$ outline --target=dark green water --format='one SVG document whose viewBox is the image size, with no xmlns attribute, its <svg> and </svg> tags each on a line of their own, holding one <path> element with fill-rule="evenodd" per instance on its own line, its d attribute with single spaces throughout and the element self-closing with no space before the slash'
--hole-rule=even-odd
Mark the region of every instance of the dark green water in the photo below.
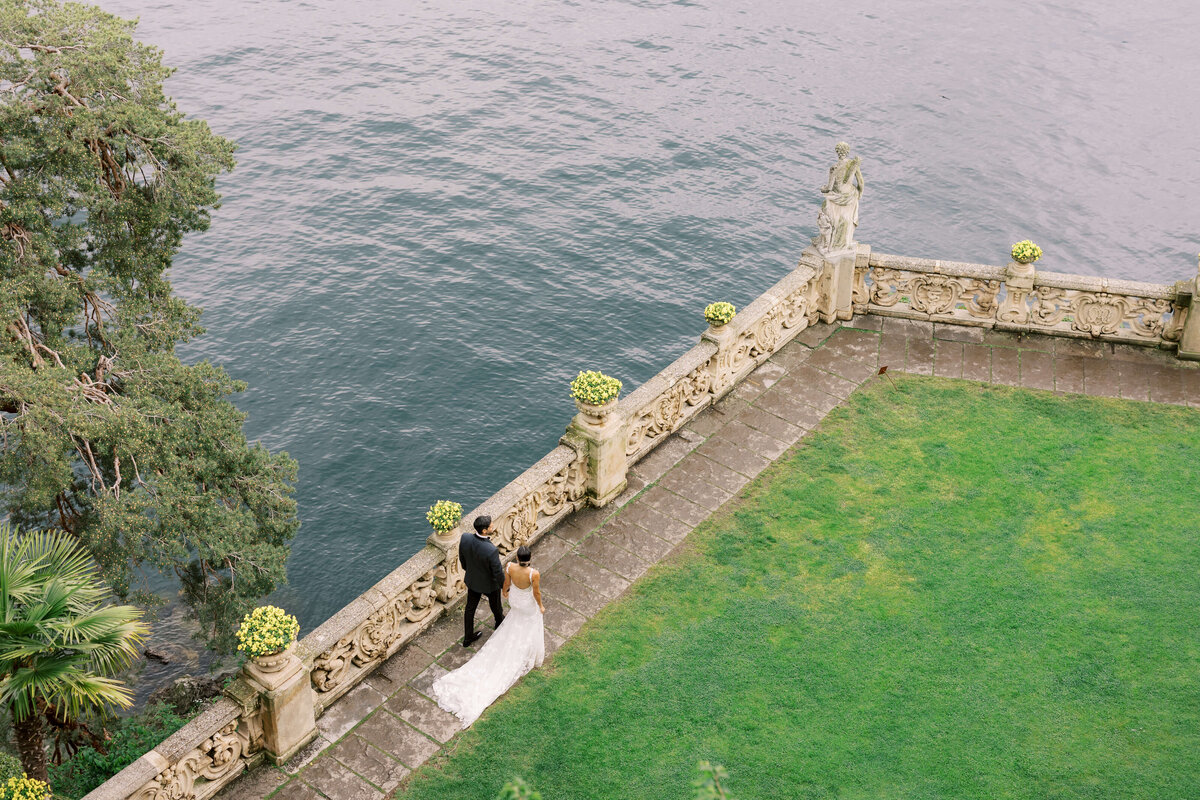
<svg viewBox="0 0 1200 800">
<path fill-rule="evenodd" d="M 181 107 L 239 143 L 239 168 L 220 182 L 226 200 L 208 233 L 188 239 L 172 274 L 178 292 L 204 307 L 208 332 L 185 355 L 214 360 L 251 387 L 237 402 L 249 413 L 248 434 L 299 459 L 300 530 L 289 566 L 291 584 L 274 598 L 312 628 L 416 551 L 427 536 L 423 510 L 440 497 L 472 508 L 553 447 L 573 412 L 566 384 L 579 369 L 600 368 L 636 387 L 688 348 L 703 330 L 702 307 L 717 299 L 744 305 L 790 269 L 814 229 L 819 194 L 837 139 L 852 142 L 867 180 L 858 238 L 885 252 L 1004 264 L 1010 243 L 1028 236 L 1044 247 L 1046 269 L 1169 282 L 1194 274 L 1200 192 L 1200 63 L 1193 36 L 1200 14 L 1192 0 L 992 3 L 560 2 L 449 0 L 398 3 L 277 0 L 110 0 L 107 10 L 141 18 L 140 34 L 180 69 L 167 86 Z"/>
</svg>

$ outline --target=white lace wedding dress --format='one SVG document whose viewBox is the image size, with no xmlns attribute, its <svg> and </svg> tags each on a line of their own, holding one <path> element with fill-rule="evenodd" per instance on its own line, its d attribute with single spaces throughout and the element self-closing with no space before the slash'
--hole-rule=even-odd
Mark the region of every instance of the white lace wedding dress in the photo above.
<svg viewBox="0 0 1200 800">
<path fill-rule="evenodd" d="M 531 669 L 542 664 L 544 656 L 543 616 L 534 597 L 531 585 L 523 590 L 511 582 L 509 594 L 510 610 L 499 627 L 474 657 L 460 668 L 434 681 L 433 692 L 439 705 L 459 718 L 464 728 L 469 727 L 483 711 Z"/>
</svg>

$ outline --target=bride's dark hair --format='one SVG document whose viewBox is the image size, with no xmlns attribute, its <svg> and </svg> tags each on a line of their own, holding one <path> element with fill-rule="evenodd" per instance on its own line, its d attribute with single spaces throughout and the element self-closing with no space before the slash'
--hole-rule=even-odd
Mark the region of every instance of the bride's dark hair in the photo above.
<svg viewBox="0 0 1200 800">
<path fill-rule="evenodd" d="M 517 558 L 519 565 L 523 566 L 528 565 L 531 560 L 531 551 L 529 547 L 522 545 L 517 549 Z"/>
</svg>

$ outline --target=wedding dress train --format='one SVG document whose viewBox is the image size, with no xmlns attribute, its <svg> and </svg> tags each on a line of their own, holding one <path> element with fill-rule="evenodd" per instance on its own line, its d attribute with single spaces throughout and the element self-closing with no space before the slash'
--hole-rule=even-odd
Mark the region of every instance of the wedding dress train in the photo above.
<svg viewBox="0 0 1200 800">
<path fill-rule="evenodd" d="M 464 729 L 470 726 L 480 714 L 527 672 L 543 663 L 544 647 L 543 616 L 534 597 L 532 583 L 524 590 L 511 583 L 509 594 L 510 610 L 501 624 L 474 657 L 460 668 L 441 677 L 433 683 L 433 691 L 439 706 L 458 717 Z"/>
</svg>

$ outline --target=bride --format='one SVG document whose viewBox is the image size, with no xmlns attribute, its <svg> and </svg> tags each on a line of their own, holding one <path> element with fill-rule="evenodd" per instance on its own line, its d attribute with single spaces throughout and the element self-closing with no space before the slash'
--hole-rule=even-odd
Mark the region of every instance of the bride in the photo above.
<svg viewBox="0 0 1200 800">
<path fill-rule="evenodd" d="M 460 668 L 434 681 L 433 692 L 439 705 L 459 718 L 464 728 L 469 727 L 487 707 L 530 670 L 542 664 L 544 657 L 543 615 L 545 611 L 541 598 L 539 572 L 530 566 L 531 550 L 523 545 L 517 552 L 517 562 L 507 564 L 502 595 L 510 598 L 510 610 L 492 636 L 472 659 Z"/>
</svg>

